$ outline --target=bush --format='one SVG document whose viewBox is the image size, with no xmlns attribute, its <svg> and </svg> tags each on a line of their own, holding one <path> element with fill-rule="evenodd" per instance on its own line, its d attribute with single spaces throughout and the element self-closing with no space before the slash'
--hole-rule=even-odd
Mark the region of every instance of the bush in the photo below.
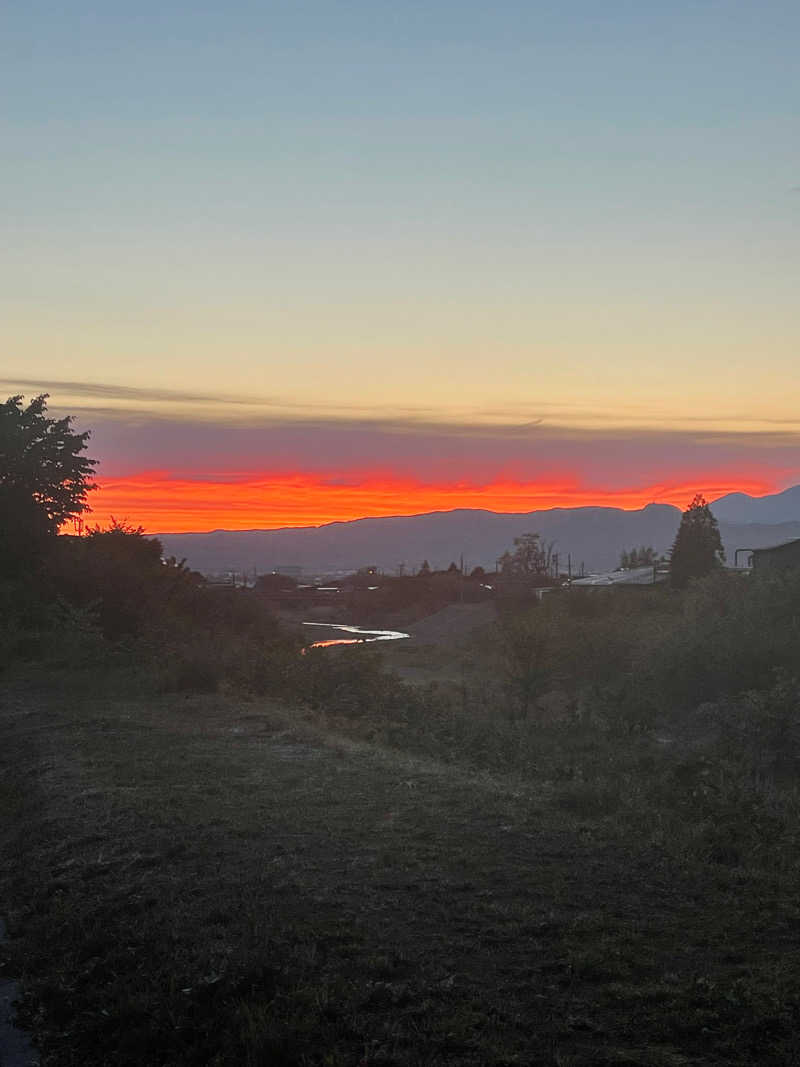
<svg viewBox="0 0 800 1067">
<path fill-rule="evenodd" d="M 748 772 L 754 781 L 761 783 L 778 781 L 793 785 L 800 784 L 800 681 L 780 668 L 774 672 L 772 686 L 763 690 L 750 690 L 713 708 L 712 716 L 719 727 L 722 745 L 727 757 Z"/>
<path fill-rule="evenodd" d="M 791 669 L 796 662 L 800 645 L 797 605 L 800 594 L 800 574 L 788 572 L 782 576 L 760 575 L 745 576 L 721 572 L 694 583 L 680 600 L 681 613 L 652 649 L 650 657 L 650 683 L 664 701 L 688 709 L 706 701 L 716 701 L 745 690 L 769 687 L 775 668 Z"/>
</svg>

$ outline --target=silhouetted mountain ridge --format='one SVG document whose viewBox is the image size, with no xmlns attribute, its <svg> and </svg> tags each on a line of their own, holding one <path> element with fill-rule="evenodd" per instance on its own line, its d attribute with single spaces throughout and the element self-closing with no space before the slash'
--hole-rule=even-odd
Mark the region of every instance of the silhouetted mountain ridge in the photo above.
<svg viewBox="0 0 800 1067">
<path fill-rule="evenodd" d="M 426 558 L 434 568 L 443 567 L 462 556 L 470 567 L 480 563 L 489 570 L 518 535 L 530 531 L 539 532 L 546 541 L 554 541 L 564 565 L 571 554 L 574 570 L 584 563 L 587 570 L 615 566 L 621 549 L 647 543 L 664 552 L 673 541 L 681 511 L 668 505 L 650 505 L 637 513 L 603 507 L 563 508 L 514 514 L 465 509 L 408 516 L 367 518 L 312 527 L 246 531 L 216 531 L 209 533 L 159 535 L 168 554 L 186 558 L 190 566 L 205 572 L 228 570 L 268 570 L 281 565 L 299 566 L 309 573 L 354 569 L 371 563 L 391 572 L 402 562 L 412 571 Z"/>
<path fill-rule="evenodd" d="M 712 502 L 712 511 L 720 522 L 743 524 L 767 524 L 771 525 L 800 521 L 800 486 L 793 486 L 779 493 L 756 497 L 743 493 L 731 493 Z"/>
<path fill-rule="evenodd" d="M 533 531 L 554 543 L 564 569 L 570 556 L 573 570 L 608 570 L 616 567 L 622 550 L 649 544 L 660 553 L 669 551 L 680 521 L 681 510 L 670 505 L 653 503 L 633 512 L 611 507 L 556 508 L 522 513 L 498 513 L 481 509 L 458 509 L 407 516 L 371 517 L 313 527 L 159 535 L 168 554 L 187 559 L 190 566 L 206 573 L 230 570 L 263 572 L 279 566 L 298 566 L 309 574 L 353 570 L 371 563 L 392 572 L 402 563 L 411 572 L 427 559 L 433 568 L 444 567 L 463 556 L 466 564 L 493 569 L 497 558 L 523 533 Z M 730 564 L 737 548 L 756 548 L 800 536 L 800 486 L 770 497 L 753 498 L 743 494 L 730 494 L 712 503 Z M 779 516 L 778 521 L 763 520 L 744 523 L 730 519 L 741 514 Z"/>
</svg>

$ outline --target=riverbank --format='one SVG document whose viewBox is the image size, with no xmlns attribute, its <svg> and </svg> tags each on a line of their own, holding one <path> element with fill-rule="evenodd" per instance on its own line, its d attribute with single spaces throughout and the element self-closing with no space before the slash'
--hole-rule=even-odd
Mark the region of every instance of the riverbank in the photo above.
<svg viewBox="0 0 800 1067">
<path fill-rule="evenodd" d="M 422 619 L 408 625 L 409 641 L 387 643 L 381 647 L 387 669 L 392 671 L 404 682 L 418 686 L 434 684 L 460 685 L 475 663 L 475 642 L 485 649 L 487 642 L 486 634 L 497 619 L 495 602 L 490 601 L 478 603 L 451 604 Z"/>
<path fill-rule="evenodd" d="M 562 788 L 550 775 L 491 775 L 346 737 L 309 712 L 223 694 L 138 698 L 98 690 L 89 677 L 34 682 L 21 678 L 6 687 L 0 718 L 4 821 L 0 891 L 9 920 L 6 973 L 23 983 L 22 1022 L 36 1033 L 44 1067 L 159 1064 L 382 1065 L 440 1064 L 649 1065 L 790 1064 L 798 1061 L 800 911 L 795 878 L 739 865 L 679 860 L 612 810 Z"/>
</svg>

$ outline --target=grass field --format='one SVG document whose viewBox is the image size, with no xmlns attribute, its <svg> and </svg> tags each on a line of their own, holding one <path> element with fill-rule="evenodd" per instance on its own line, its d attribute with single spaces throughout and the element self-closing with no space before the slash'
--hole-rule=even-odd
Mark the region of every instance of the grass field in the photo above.
<svg viewBox="0 0 800 1067">
<path fill-rule="evenodd" d="M 800 1062 L 800 906 L 795 875 L 734 863 L 683 862 L 612 810 L 535 776 L 504 777 L 398 752 L 326 729 L 310 712 L 224 695 L 131 698 L 81 681 L 19 678 L 5 686 L 0 724 L 3 827 L 0 901 L 12 939 L 2 948 L 4 972 L 22 981 L 21 1021 L 36 1036 L 43 1065 L 389 1065 L 486 1064 L 619 1065 L 787 1064 Z"/>
</svg>

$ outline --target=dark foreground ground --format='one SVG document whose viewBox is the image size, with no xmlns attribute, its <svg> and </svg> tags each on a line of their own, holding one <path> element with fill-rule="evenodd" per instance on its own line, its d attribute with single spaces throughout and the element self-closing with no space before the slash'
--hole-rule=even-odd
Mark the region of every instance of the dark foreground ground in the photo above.
<svg viewBox="0 0 800 1067">
<path fill-rule="evenodd" d="M 611 818 L 565 815 L 536 783 L 482 776 L 326 734 L 282 709 L 220 697 L 129 700 L 20 682 L 4 692 L 0 722 L 2 841 L 0 904 L 12 937 L 1 949 L 4 975 L 20 979 L 25 992 L 19 1017 L 37 1039 L 43 1065 L 402 1065 L 469 1064 L 620 1065 L 787 1064 L 800 1062 L 800 914 L 797 897 L 785 884 L 732 867 L 682 869 L 657 851 L 622 836 Z"/>
</svg>

